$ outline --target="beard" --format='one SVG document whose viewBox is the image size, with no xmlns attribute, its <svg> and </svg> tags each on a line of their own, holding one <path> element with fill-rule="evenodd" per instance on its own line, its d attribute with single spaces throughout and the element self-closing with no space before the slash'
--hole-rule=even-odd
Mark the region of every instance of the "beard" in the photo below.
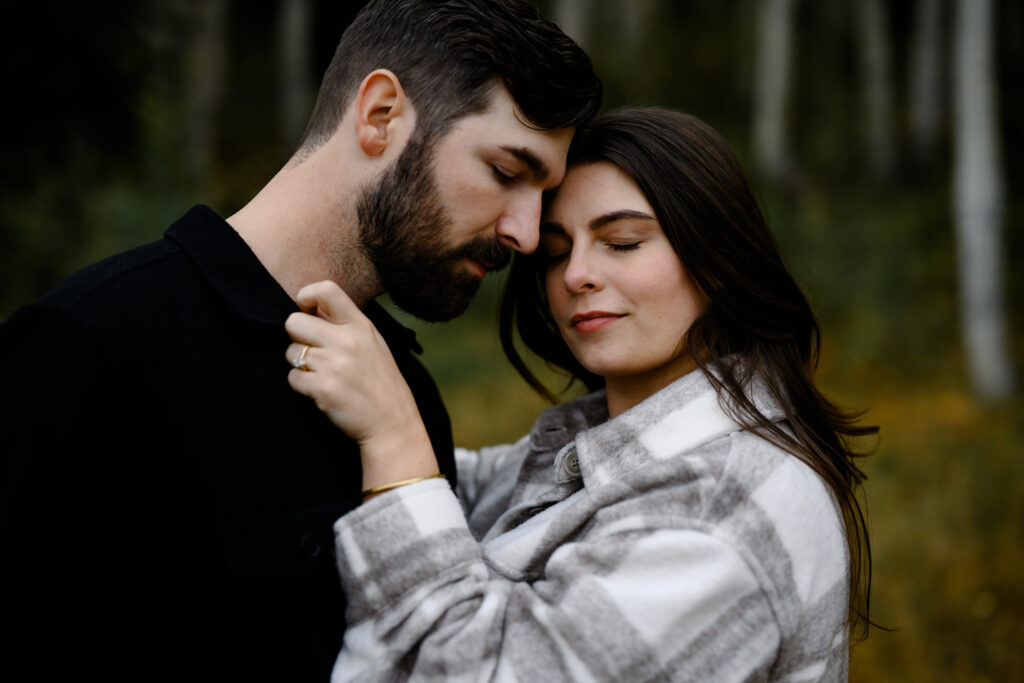
<svg viewBox="0 0 1024 683">
<path fill-rule="evenodd" d="M 357 203 L 362 250 L 375 266 L 382 283 L 396 305 L 422 320 L 440 322 L 451 320 L 465 311 L 482 280 L 467 270 L 464 260 L 468 258 L 488 266 L 488 270 L 497 270 L 507 265 L 510 258 L 509 250 L 497 238 L 480 236 L 461 246 L 451 247 L 445 237 L 454 223 L 446 212 L 434 179 L 432 146 L 428 140 L 416 137 L 409 142 L 398 159 L 386 170 L 377 184 L 363 190 Z"/>
</svg>

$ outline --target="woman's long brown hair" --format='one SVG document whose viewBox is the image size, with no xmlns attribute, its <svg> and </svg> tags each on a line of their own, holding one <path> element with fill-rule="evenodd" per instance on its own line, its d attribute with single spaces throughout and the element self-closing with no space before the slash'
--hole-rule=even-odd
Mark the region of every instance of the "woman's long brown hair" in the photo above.
<svg viewBox="0 0 1024 683">
<path fill-rule="evenodd" d="M 869 623 L 871 556 L 866 521 L 856 495 L 865 477 L 855 461 L 868 453 L 853 451 L 851 440 L 879 432 L 877 427 L 856 424 L 861 414 L 844 410 L 827 399 L 815 385 L 813 377 L 819 355 L 820 329 L 806 298 L 786 268 L 742 168 L 731 148 L 712 127 L 693 116 L 658 108 L 628 108 L 609 113 L 575 136 L 568 158 L 569 168 L 607 160 L 624 170 L 644 193 L 687 273 L 708 299 L 707 309 L 689 328 L 685 341 L 694 360 L 718 392 L 722 405 L 739 423 L 801 459 L 822 477 L 834 496 L 844 520 L 851 561 L 850 608 L 854 639 L 865 637 Z M 573 358 L 550 314 L 544 284 L 546 266 L 543 254 L 515 258 L 503 296 L 500 315 L 500 333 L 504 351 L 523 378 L 546 399 L 557 403 L 555 395 L 534 376 L 517 350 L 515 332 L 525 347 L 595 390 L 604 380 L 586 370 Z M 784 424 L 773 422 L 757 409 L 746 390 L 755 379 L 764 385 L 786 415 Z"/>
</svg>

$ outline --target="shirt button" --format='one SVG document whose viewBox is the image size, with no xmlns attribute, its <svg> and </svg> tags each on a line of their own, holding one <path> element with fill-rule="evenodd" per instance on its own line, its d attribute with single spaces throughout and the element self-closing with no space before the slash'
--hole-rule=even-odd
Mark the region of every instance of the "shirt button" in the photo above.
<svg viewBox="0 0 1024 683">
<path fill-rule="evenodd" d="M 305 555 L 311 558 L 315 558 L 319 556 L 322 550 L 322 546 L 316 539 L 313 532 L 309 531 L 303 535 L 300 541 L 300 546 Z"/>
<path fill-rule="evenodd" d="M 581 475 L 579 464 L 578 457 L 575 451 L 572 452 L 568 453 L 564 461 L 564 468 L 567 474 L 575 478 Z"/>
</svg>

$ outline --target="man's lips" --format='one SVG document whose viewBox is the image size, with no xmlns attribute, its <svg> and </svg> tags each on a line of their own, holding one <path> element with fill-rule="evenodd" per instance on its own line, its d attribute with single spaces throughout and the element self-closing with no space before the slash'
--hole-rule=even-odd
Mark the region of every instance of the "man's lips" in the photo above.
<svg viewBox="0 0 1024 683">
<path fill-rule="evenodd" d="M 466 262 L 470 271 L 478 278 L 484 278 L 489 268 L 488 268 L 487 264 L 481 262 L 474 259 L 466 259 Z"/>
<path fill-rule="evenodd" d="M 594 331 L 614 322 L 625 315 L 601 311 L 590 311 L 585 313 L 577 314 L 571 317 L 569 325 L 579 332 L 589 332 Z"/>
<path fill-rule="evenodd" d="M 484 253 L 470 254 L 463 255 L 461 260 L 465 262 L 474 275 L 479 278 L 485 277 L 486 273 L 499 271 L 508 265 L 510 258 L 507 249 L 501 247 L 497 250 L 493 250 L 485 254 Z"/>
<path fill-rule="evenodd" d="M 498 240 L 479 238 L 449 256 L 454 261 L 463 261 L 476 277 L 482 278 L 489 272 L 495 272 L 504 268 L 510 262 L 511 256 L 510 249 Z"/>
</svg>

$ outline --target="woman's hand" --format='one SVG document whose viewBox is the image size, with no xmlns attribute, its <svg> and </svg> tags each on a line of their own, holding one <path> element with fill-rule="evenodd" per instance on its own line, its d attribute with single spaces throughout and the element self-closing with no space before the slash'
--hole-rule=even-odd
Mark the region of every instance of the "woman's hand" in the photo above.
<svg viewBox="0 0 1024 683">
<path fill-rule="evenodd" d="M 386 343 L 374 326 L 336 283 L 325 281 L 305 286 L 295 298 L 305 312 L 291 314 L 284 327 L 294 342 L 287 348 L 286 357 L 293 365 L 300 356 L 306 365 L 289 371 L 288 382 L 294 390 L 313 399 L 332 422 L 360 445 L 364 490 L 405 479 L 436 474 L 438 468 L 427 434 L 410 389 L 401 374 Z"/>
</svg>

